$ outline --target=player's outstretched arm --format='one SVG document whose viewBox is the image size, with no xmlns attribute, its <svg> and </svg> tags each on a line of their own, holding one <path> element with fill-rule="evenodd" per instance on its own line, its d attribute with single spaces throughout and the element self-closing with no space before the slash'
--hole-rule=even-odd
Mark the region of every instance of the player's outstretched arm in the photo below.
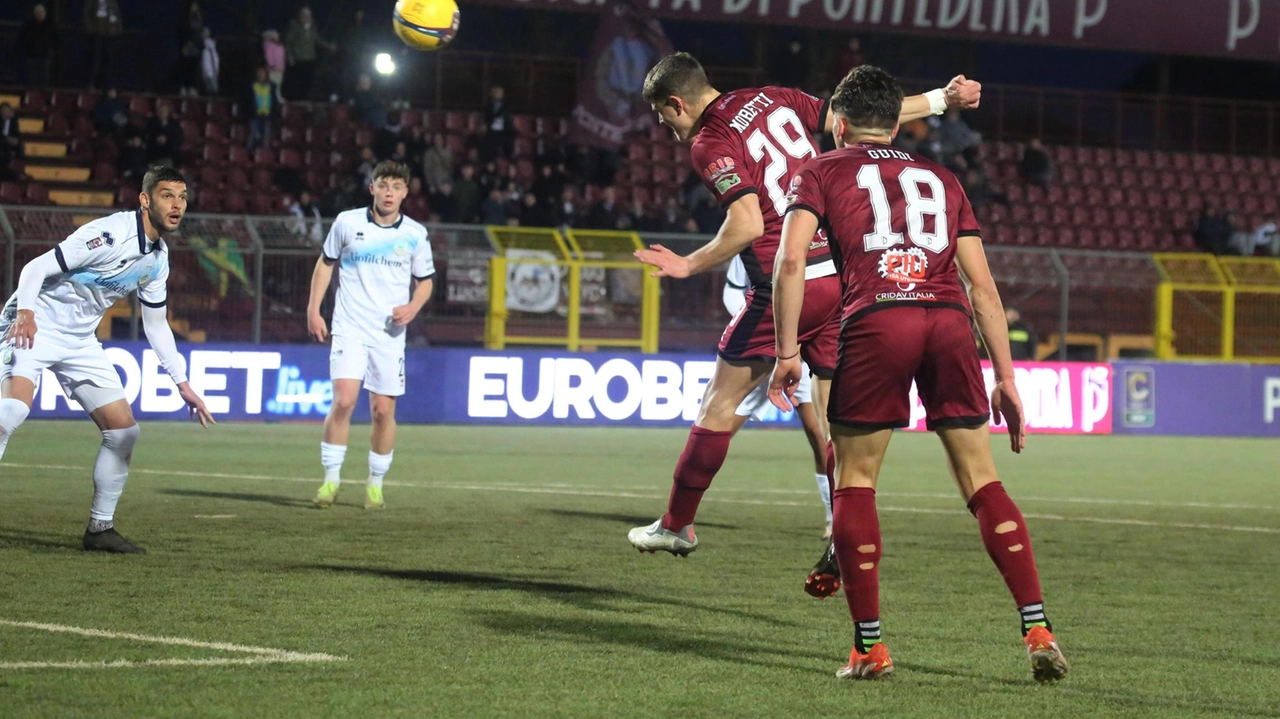
<svg viewBox="0 0 1280 719">
<path fill-rule="evenodd" d="M 990 271 L 980 236 L 961 236 L 957 240 L 956 261 L 967 288 L 976 323 L 989 354 L 997 383 L 991 398 L 993 417 L 998 423 L 1003 417 L 1008 426 L 1012 450 L 1018 454 L 1025 446 L 1025 428 L 1023 410 L 1016 387 L 1008 335 L 1007 321 L 997 287 Z"/>
<path fill-rule="evenodd" d="M 309 334 L 319 342 L 325 342 L 328 338 L 328 327 L 320 311 L 321 304 L 328 290 L 336 260 L 331 260 L 323 255 L 318 259 L 314 269 L 311 284 L 307 312 L 307 317 Z"/>
<path fill-rule="evenodd" d="M 179 394 L 189 408 L 191 418 L 197 419 L 204 428 L 216 423 L 201 397 L 192 388 L 187 377 L 185 360 L 177 348 L 171 328 L 168 323 L 166 306 L 153 307 L 143 304 L 142 309 L 142 318 L 144 330 L 149 343 L 169 375 L 177 386 Z"/>
<path fill-rule="evenodd" d="M 410 323 L 427 303 L 433 291 L 433 280 L 430 278 L 417 281 L 409 303 L 404 305 L 394 307 L 392 317 L 395 326 L 404 326 Z"/>
<path fill-rule="evenodd" d="M 55 251 L 51 250 L 39 256 L 27 264 L 20 273 L 16 297 L 17 315 L 9 330 L 7 337 L 0 338 L 0 341 L 12 340 L 16 349 L 31 349 L 34 345 L 34 339 L 37 329 L 34 313 L 34 308 L 46 279 L 61 272 L 62 268 Z"/>
<path fill-rule="evenodd" d="M 764 224 L 758 197 L 752 192 L 736 200 L 727 207 L 727 215 L 717 234 L 711 241 L 688 256 L 681 256 L 662 246 L 656 244 L 644 249 L 636 250 L 633 255 L 642 262 L 658 268 L 652 275 L 658 277 L 682 278 L 707 271 L 728 261 L 741 252 L 764 233 Z"/>
<path fill-rule="evenodd" d="M 979 106 L 981 97 L 981 83 L 968 79 L 963 75 L 958 75 L 950 81 L 946 87 L 933 90 L 923 94 L 904 98 L 902 109 L 899 118 L 899 123 L 905 123 L 913 120 L 944 113 L 948 109 L 975 109 Z"/>
<path fill-rule="evenodd" d="M 773 291 L 773 307 L 775 323 L 777 361 L 770 381 L 769 394 L 771 402 L 781 410 L 789 411 L 795 407 L 794 394 L 802 378 L 802 373 L 798 335 L 798 325 L 804 300 L 806 263 L 809 245 L 818 229 L 818 217 L 806 208 L 799 208 L 788 213 L 785 219 L 780 243 L 774 266 Z"/>
</svg>

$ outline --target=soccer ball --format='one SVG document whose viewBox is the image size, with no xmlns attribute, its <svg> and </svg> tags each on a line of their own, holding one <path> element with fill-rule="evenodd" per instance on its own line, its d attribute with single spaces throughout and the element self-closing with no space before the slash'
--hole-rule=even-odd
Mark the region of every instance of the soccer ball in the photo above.
<svg viewBox="0 0 1280 719">
<path fill-rule="evenodd" d="M 397 36 L 407 45 L 416 50 L 431 51 L 440 49 L 448 45 L 458 33 L 460 14 L 456 0 L 399 0 L 396 4 L 394 12 L 394 29 Z"/>
</svg>

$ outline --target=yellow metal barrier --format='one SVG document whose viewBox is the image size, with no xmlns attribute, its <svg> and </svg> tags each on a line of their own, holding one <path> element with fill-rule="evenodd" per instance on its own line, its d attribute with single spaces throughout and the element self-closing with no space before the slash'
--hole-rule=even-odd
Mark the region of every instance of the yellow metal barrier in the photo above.
<svg viewBox="0 0 1280 719">
<path fill-rule="evenodd" d="M 1162 359 L 1241 360 L 1280 363 L 1280 260 L 1260 258 L 1219 258 L 1205 254 L 1183 253 L 1158 253 L 1152 256 L 1162 279 L 1157 288 L 1155 342 L 1156 356 Z"/>
<path fill-rule="evenodd" d="M 660 281 L 650 276 L 649 267 L 630 258 L 632 251 L 644 245 L 634 232 L 568 230 L 563 234 L 554 229 L 491 226 L 485 229 L 498 252 L 489 262 L 489 303 L 485 326 L 485 346 L 489 349 L 501 349 L 510 344 L 563 346 L 574 352 L 586 347 L 632 347 L 649 354 L 658 352 L 660 297 Z M 627 270 L 639 272 L 641 277 L 639 337 L 582 337 L 583 270 L 588 268 L 604 270 Z M 528 267 L 567 267 L 565 334 L 532 335 L 513 335 L 506 332 L 510 315 L 508 283 L 514 264 L 519 265 L 533 284 L 544 283 L 543 292 L 553 292 L 558 302 L 560 272 L 529 273 Z"/>
</svg>

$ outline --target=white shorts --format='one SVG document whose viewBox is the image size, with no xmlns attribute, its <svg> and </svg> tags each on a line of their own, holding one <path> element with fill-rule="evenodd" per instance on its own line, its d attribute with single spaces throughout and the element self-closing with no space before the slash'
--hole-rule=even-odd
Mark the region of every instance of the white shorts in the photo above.
<svg viewBox="0 0 1280 719">
<path fill-rule="evenodd" d="M 88 413 L 110 403 L 125 399 L 124 389 L 120 377 L 101 344 L 95 340 L 70 339 L 62 341 L 54 340 L 48 330 L 37 331 L 33 348 L 24 350 L 15 349 L 11 341 L 0 343 L 0 383 L 14 376 L 25 378 L 33 382 L 38 390 L 44 369 L 50 370 L 61 386 L 65 395 L 75 400 Z"/>
<path fill-rule="evenodd" d="M 761 382 L 744 400 L 735 411 L 736 416 L 746 416 L 761 422 L 772 406 L 768 395 L 769 385 L 769 379 L 767 375 Z M 794 396 L 794 400 L 797 405 L 811 403 L 811 379 L 809 366 L 802 362 L 802 377 Z"/>
<path fill-rule="evenodd" d="M 405 354 L 403 346 L 368 345 L 356 340 L 348 340 L 335 334 L 332 338 L 330 357 L 331 380 L 350 379 L 363 380 L 363 387 L 370 392 L 384 396 L 397 397 L 405 393 Z"/>
</svg>

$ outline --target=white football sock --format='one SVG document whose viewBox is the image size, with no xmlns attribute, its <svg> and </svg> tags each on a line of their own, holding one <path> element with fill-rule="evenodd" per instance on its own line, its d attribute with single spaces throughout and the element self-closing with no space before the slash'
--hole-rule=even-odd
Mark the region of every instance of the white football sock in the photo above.
<svg viewBox="0 0 1280 719">
<path fill-rule="evenodd" d="M 369 454 L 369 472 L 368 485 L 381 488 L 384 475 L 389 471 L 393 459 L 394 449 L 393 451 L 383 455 L 377 454 L 371 450 Z"/>
<path fill-rule="evenodd" d="M 321 461 L 325 471 L 325 482 L 340 485 L 340 470 L 344 460 L 347 447 L 346 445 L 337 445 L 321 442 Z"/>
<path fill-rule="evenodd" d="M 815 474 L 819 492 L 825 508 L 826 521 L 829 525 L 832 521 L 832 500 L 830 492 L 830 487 L 828 483 L 828 475 L 824 473 L 817 473 Z"/>
<path fill-rule="evenodd" d="M 90 518 L 99 522 L 111 522 L 117 505 L 127 480 L 132 452 L 141 431 L 137 425 L 123 429 L 103 430 L 101 434 L 103 438 L 93 474 L 95 488 L 91 510 Z"/>
<path fill-rule="evenodd" d="M 9 438 L 25 420 L 29 413 L 30 409 L 26 404 L 19 400 L 11 398 L 0 399 L 0 459 L 2 459 Z"/>
</svg>

